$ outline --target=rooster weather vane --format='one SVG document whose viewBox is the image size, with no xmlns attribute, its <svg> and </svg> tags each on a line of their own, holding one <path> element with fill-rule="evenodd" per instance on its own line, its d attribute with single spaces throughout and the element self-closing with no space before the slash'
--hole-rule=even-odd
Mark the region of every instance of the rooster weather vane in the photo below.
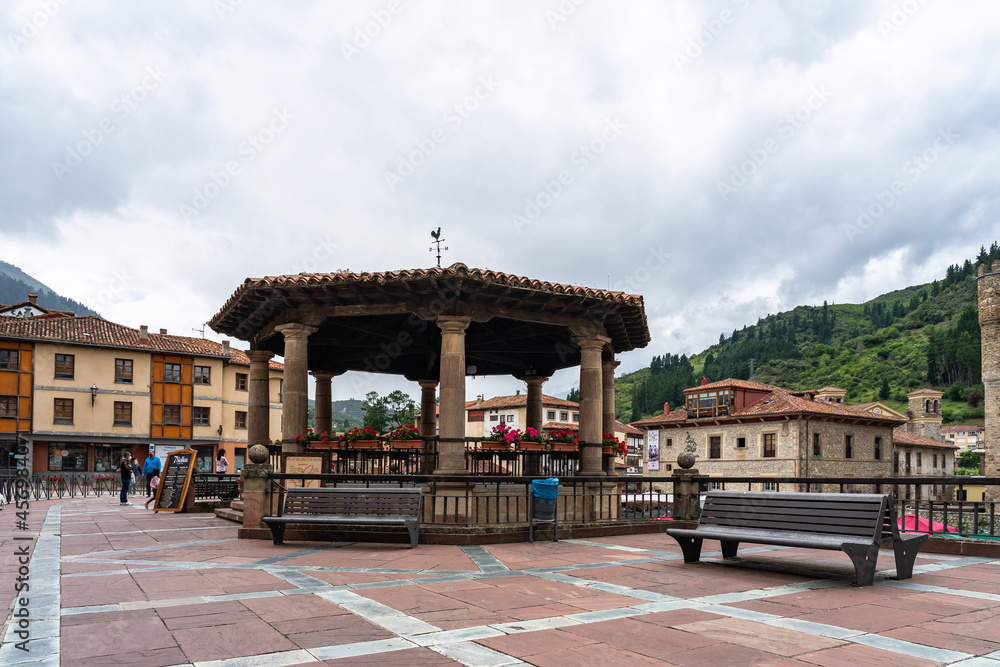
<svg viewBox="0 0 1000 667">
<path fill-rule="evenodd" d="M 440 238 L 442 228 L 438 227 L 437 231 L 431 231 L 431 235 L 434 239 L 432 243 L 436 244 L 437 256 L 437 268 L 441 268 L 441 243 L 445 241 L 445 239 Z M 434 252 L 436 248 L 432 247 L 428 251 Z M 448 250 L 448 247 L 444 247 L 443 250 Z"/>
</svg>

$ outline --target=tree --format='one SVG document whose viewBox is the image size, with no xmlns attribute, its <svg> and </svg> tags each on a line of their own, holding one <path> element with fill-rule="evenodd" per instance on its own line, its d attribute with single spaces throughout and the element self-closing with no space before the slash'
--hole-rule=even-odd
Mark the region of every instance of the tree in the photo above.
<svg viewBox="0 0 1000 667">
<path fill-rule="evenodd" d="M 416 404 L 410 396 L 399 390 L 393 390 L 384 400 L 387 422 L 387 429 L 393 427 L 401 425 L 415 423 Z"/>
<path fill-rule="evenodd" d="M 580 399 L 580 393 L 579 388 L 573 388 L 567 395 L 566 400 L 574 402 L 579 403 Z"/>
<path fill-rule="evenodd" d="M 384 433 L 389 428 L 389 418 L 387 402 L 385 398 L 379 396 L 378 392 L 372 391 L 367 394 L 361 408 L 364 413 L 363 426 L 375 428 L 379 433 Z"/>
<path fill-rule="evenodd" d="M 884 378 L 880 389 L 878 395 L 879 399 L 886 400 L 890 398 L 891 394 L 891 390 L 889 385 L 888 378 Z"/>
<path fill-rule="evenodd" d="M 956 465 L 960 467 L 974 469 L 978 469 L 980 465 L 980 455 L 971 450 L 963 450 L 959 456 L 959 460 Z"/>
</svg>

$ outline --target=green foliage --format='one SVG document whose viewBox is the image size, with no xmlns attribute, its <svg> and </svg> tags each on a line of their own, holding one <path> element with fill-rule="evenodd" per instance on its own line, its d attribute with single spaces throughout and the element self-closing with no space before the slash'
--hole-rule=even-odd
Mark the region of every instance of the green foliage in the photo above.
<svg viewBox="0 0 1000 667">
<path fill-rule="evenodd" d="M 960 452 L 958 462 L 957 460 L 956 465 L 964 468 L 974 469 L 978 470 L 980 463 L 980 455 L 970 450 L 964 450 Z"/>
<path fill-rule="evenodd" d="M 578 403 L 580 400 L 580 391 L 578 387 L 571 389 L 566 398 L 566 400 L 576 402 Z"/>
<path fill-rule="evenodd" d="M 891 389 L 888 380 L 884 379 L 878 395 L 880 400 L 886 400 L 890 398 L 891 394 Z"/>
<path fill-rule="evenodd" d="M 412 398 L 400 390 L 395 390 L 385 397 L 381 397 L 376 391 L 368 392 L 362 406 L 364 413 L 363 426 L 376 429 L 379 433 L 383 433 L 396 426 L 413 423 L 416 410 L 416 405 Z"/>
<path fill-rule="evenodd" d="M 62 296 L 54 292 L 13 265 L 0 261 L 0 304 L 10 305 L 27 301 L 29 293 L 34 293 L 38 295 L 38 305 L 51 310 L 64 310 L 71 311 L 79 316 L 99 314 L 76 301 Z"/>
</svg>

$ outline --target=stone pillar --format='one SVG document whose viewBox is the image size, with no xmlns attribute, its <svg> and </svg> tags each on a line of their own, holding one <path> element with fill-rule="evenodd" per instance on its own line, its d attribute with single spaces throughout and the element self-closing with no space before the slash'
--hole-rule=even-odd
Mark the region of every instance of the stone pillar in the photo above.
<svg viewBox="0 0 1000 667">
<path fill-rule="evenodd" d="M 527 387 L 526 427 L 531 427 L 541 432 L 543 423 L 542 389 L 542 385 L 549 378 L 541 377 L 531 377 L 525 379 Z"/>
<path fill-rule="evenodd" d="M 466 467 L 464 442 L 466 417 L 465 410 L 465 375 L 466 371 L 465 348 L 465 333 L 471 321 L 470 317 L 439 316 L 436 321 L 442 332 L 440 362 L 440 403 L 439 436 L 442 440 L 439 444 L 438 466 L 434 474 L 449 475 L 469 475 Z"/>
<path fill-rule="evenodd" d="M 436 396 L 437 380 L 420 380 L 419 385 L 421 389 L 421 414 L 419 426 L 419 434 L 426 438 L 435 438 L 437 434 L 437 409 Z M 423 451 L 424 455 L 421 459 L 420 468 L 421 475 L 433 471 L 433 455 L 436 443 L 425 440 Z"/>
<path fill-rule="evenodd" d="M 977 278 L 979 319 L 981 330 L 981 359 L 982 379 L 985 391 L 985 418 L 983 474 L 988 477 L 1000 476 L 1000 259 L 989 268 L 984 265 L 979 265 Z M 988 486 L 986 492 L 986 500 L 994 502 L 1000 500 L 1000 489 Z"/>
<path fill-rule="evenodd" d="M 287 452 L 304 452 L 304 446 L 295 442 L 295 437 L 308 427 L 308 336 L 318 329 L 297 323 L 289 323 L 277 326 L 275 330 L 283 334 L 285 343 L 284 364 L 284 390 L 282 436 L 282 451 Z"/>
<path fill-rule="evenodd" d="M 602 351 L 610 339 L 600 336 L 588 336 L 575 339 L 581 350 L 580 387 L 580 417 L 579 440 L 581 444 L 579 475 L 601 475 L 605 474 L 602 468 L 601 430 L 603 417 L 602 362 Z M 598 446 L 583 446 L 583 443 L 594 443 Z"/>
<path fill-rule="evenodd" d="M 269 361 L 274 356 L 272 352 L 261 350 L 249 350 L 247 353 L 250 359 L 248 396 L 247 433 L 247 444 L 248 448 L 258 444 L 265 445 L 269 442 L 270 425 L 269 418 L 270 414 L 269 391 Z"/>
<path fill-rule="evenodd" d="M 333 431 L 332 416 L 332 379 L 337 374 L 327 372 L 316 371 L 311 373 L 316 380 L 316 391 L 314 421 L 314 431 L 318 433 Z"/>
<path fill-rule="evenodd" d="M 270 480 L 268 476 L 273 472 L 272 466 L 267 462 L 268 456 L 266 449 L 254 449 L 252 445 L 248 450 L 248 457 L 241 474 L 241 479 L 243 487 L 243 528 L 248 529 L 264 527 L 262 518 L 272 514 L 269 493 Z"/>
<path fill-rule="evenodd" d="M 613 359 L 602 361 L 602 433 L 608 433 L 614 435 L 615 429 L 615 405 L 614 382 L 614 371 L 621 364 Z M 616 457 L 611 457 L 608 463 L 607 475 L 617 475 L 615 464 Z"/>
</svg>

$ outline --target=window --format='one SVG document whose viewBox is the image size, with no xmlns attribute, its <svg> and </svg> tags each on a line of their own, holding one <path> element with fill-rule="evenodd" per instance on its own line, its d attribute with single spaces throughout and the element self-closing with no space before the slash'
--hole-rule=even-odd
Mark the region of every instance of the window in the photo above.
<svg viewBox="0 0 1000 667">
<path fill-rule="evenodd" d="M 177 363 L 164 363 L 164 382 L 181 382 L 181 364 Z"/>
<path fill-rule="evenodd" d="M 114 381 L 117 383 L 132 383 L 133 379 L 133 359 L 115 359 L 115 377 Z"/>
<path fill-rule="evenodd" d="M 875 437 L 874 452 L 874 456 L 875 460 L 881 460 L 882 456 L 882 441 L 881 437 Z"/>
<path fill-rule="evenodd" d="M 555 411 L 547 411 L 547 419 L 551 421 L 555 420 L 555 415 L 556 415 Z"/>
<path fill-rule="evenodd" d="M 938 467 L 938 458 L 937 454 L 933 454 L 933 467 L 936 468 Z"/>
<path fill-rule="evenodd" d="M 202 384 L 207 385 L 211 384 L 210 378 L 211 374 L 211 368 L 206 366 L 194 366 L 194 384 Z"/>
<path fill-rule="evenodd" d="M 49 448 L 49 471 L 86 471 L 86 459 L 87 445 L 80 445 L 65 443 L 50 443 Z"/>
<path fill-rule="evenodd" d="M 468 422 L 484 422 L 484 414 L 485 414 L 483 410 L 470 410 L 468 413 Z"/>
<path fill-rule="evenodd" d="M 235 411 L 235 429 L 247 429 L 247 412 L 243 411 Z"/>
<path fill-rule="evenodd" d="M 822 457 L 821 437 L 820 433 L 813 433 L 813 455 L 817 457 Z"/>
<path fill-rule="evenodd" d="M 845 445 L 844 456 L 847 460 L 853 458 L 853 435 L 845 435 Z"/>
<path fill-rule="evenodd" d="M 236 390 L 245 391 L 247 390 L 247 374 L 237 373 L 235 377 L 235 386 Z"/>
<path fill-rule="evenodd" d="M 568 412 L 560 412 L 560 421 L 564 422 L 568 422 L 569 416 Z"/>
<path fill-rule="evenodd" d="M 763 435 L 763 457 L 775 457 L 776 455 L 774 437 L 775 439 L 775 433 L 767 433 Z"/>
<path fill-rule="evenodd" d="M 500 415 L 499 417 L 499 421 L 501 424 L 505 424 L 507 420 L 507 415 Z"/>
<path fill-rule="evenodd" d="M 672 445 L 672 440 L 671 438 L 667 438 L 664 446 L 669 447 L 673 446 Z"/>
<path fill-rule="evenodd" d="M 114 404 L 114 425 L 132 425 L 132 402 L 115 402 Z"/>
<path fill-rule="evenodd" d="M 493 422 L 498 421 L 498 416 L 495 414 L 491 414 L 490 417 L 490 421 Z"/>
<path fill-rule="evenodd" d="M 73 424 L 73 399 L 68 399 L 54 398 L 54 406 L 53 423 L 58 424 Z"/>
<path fill-rule="evenodd" d="M 172 425 L 179 425 L 181 422 L 181 406 L 177 405 L 163 405 L 163 424 Z"/>
<path fill-rule="evenodd" d="M 721 436 L 709 436 L 709 458 L 713 459 L 717 459 L 721 458 Z"/>
<path fill-rule="evenodd" d="M 777 486 L 775 482 L 763 482 L 763 491 L 768 492 L 768 491 L 772 492 L 777 491 Z"/>
<path fill-rule="evenodd" d="M 573 412 L 572 417 L 573 422 L 579 422 L 579 413 L 574 413 Z"/>
<path fill-rule="evenodd" d="M 19 370 L 19 352 L 16 350 L 0 350 L 0 369 L 7 370 Z"/>
<path fill-rule="evenodd" d="M 709 489 L 712 490 L 722 490 L 722 486 L 721 482 L 709 482 Z"/>
<path fill-rule="evenodd" d="M 132 451 L 130 446 L 122 446 L 103 444 L 95 444 L 93 449 L 94 455 L 94 461 L 91 469 L 97 472 L 106 472 L 113 471 L 120 463 L 125 453 Z"/>
<path fill-rule="evenodd" d="M 922 453 L 918 452 L 917 454 L 916 452 L 916 466 L 921 468 L 922 464 Z"/>
<path fill-rule="evenodd" d="M 210 426 L 210 407 L 193 407 L 193 425 L 200 426 Z"/>
<path fill-rule="evenodd" d="M 744 437 L 738 437 L 737 440 L 737 445 L 736 443 L 737 448 L 745 448 L 746 446 L 746 438 Z"/>
<path fill-rule="evenodd" d="M 55 354 L 55 370 L 54 377 L 58 379 L 73 379 L 74 375 L 75 355 Z"/>
<path fill-rule="evenodd" d="M 6 417 L 9 418 L 17 418 L 17 397 L 13 396 L 0 396 L 0 418 Z"/>
</svg>

